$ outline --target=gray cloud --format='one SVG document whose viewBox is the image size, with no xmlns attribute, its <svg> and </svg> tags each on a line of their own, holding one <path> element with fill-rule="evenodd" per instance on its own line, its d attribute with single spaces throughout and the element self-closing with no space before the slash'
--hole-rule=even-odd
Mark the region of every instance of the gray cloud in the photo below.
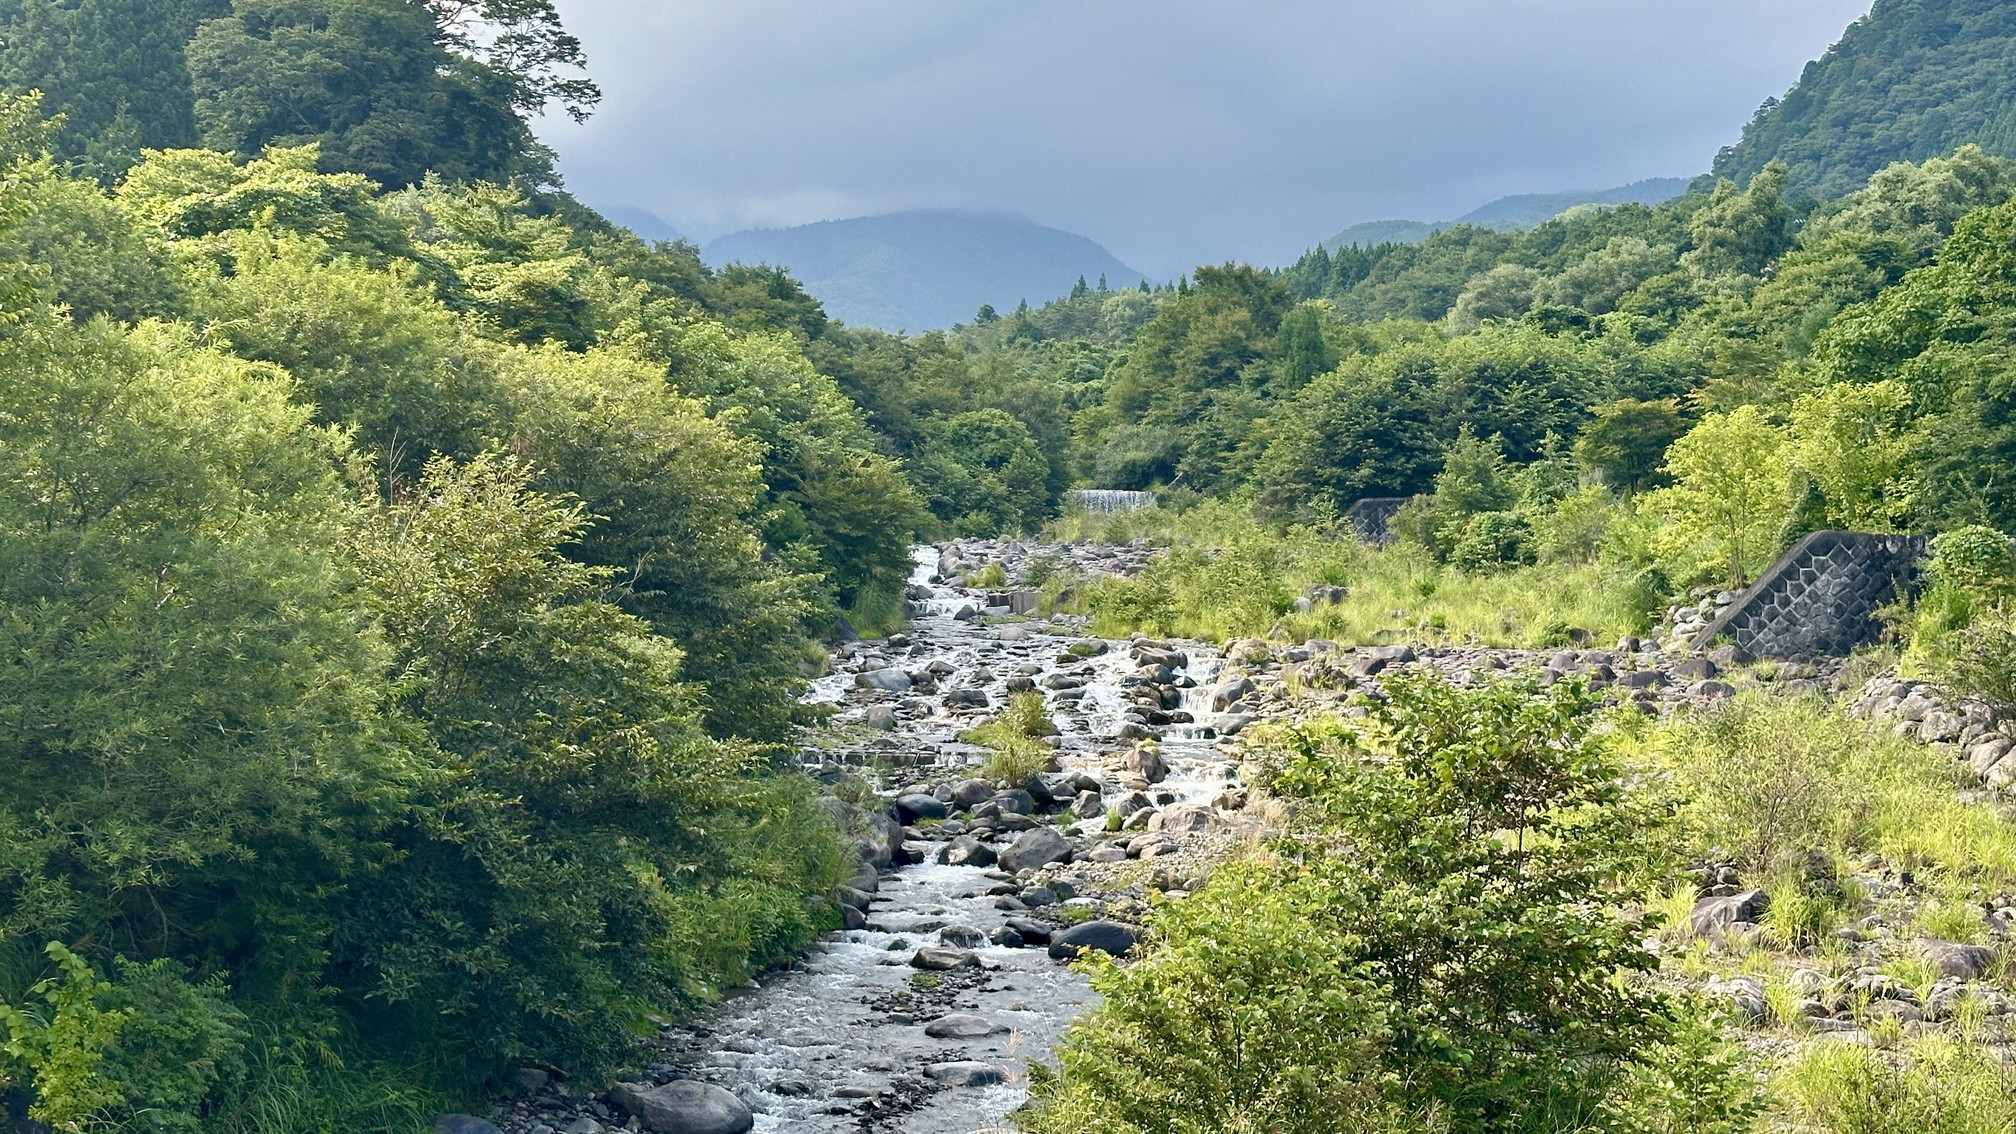
<svg viewBox="0 0 2016 1134">
<path fill-rule="evenodd" d="M 1003 209 L 1089 236 L 1152 275 L 1231 258 L 1277 263 L 1353 222 L 1394 217 L 1444 219 L 1508 193 L 1600 188 L 1649 177 L 1698 174 L 1768 95 L 1781 94 L 1868 4 L 1868 0 L 1282 0 L 1029 0 L 1013 5 L 954 0 L 559 0 L 609 97 L 589 125 L 544 124 L 571 187 L 590 203 L 647 207 L 698 238 L 749 226 L 791 224 L 922 206 Z"/>
</svg>

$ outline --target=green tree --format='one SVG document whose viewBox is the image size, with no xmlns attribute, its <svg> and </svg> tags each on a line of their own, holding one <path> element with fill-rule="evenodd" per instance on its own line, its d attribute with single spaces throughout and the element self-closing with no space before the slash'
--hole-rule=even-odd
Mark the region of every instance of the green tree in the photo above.
<svg viewBox="0 0 2016 1134">
<path fill-rule="evenodd" d="M 1526 313 L 1533 305 L 1536 287 L 1541 278 L 1538 272 L 1522 265 L 1502 264 L 1473 278 L 1458 296 L 1448 316 L 1451 330 L 1457 333 L 1473 331 L 1486 320 L 1516 318 Z"/>
<path fill-rule="evenodd" d="M 1647 794 L 1627 795 L 1623 769 L 1594 735 L 1594 702 L 1573 686 L 1544 692 L 1516 683 L 1461 690 L 1427 674 L 1394 680 L 1363 722 L 1331 717 L 1285 728 L 1256 752 L 1257 786 L 1290 805 L 1295 828 L 1250 862 L 1219 872 L 1199 896 L 1157 912 L 1146 957 L 1127 968 L 1095 961 L 1092 972 L 1105 1000 L 1063 1040 L 1058 1071 L 1038 1080 L 1034 1128 L 1140 1134 L 1151 1131 L 1409 1129 L 1495 1132 L 1625 1128 L 1591 1125 L 1636 1062 L 1670 1034 L 1668 1005 L 1650 984 L 1629 978 L 1657 966 L 1619 911 L 1671 808 Z"/>
<path fill-rule="evenodd" d="M 318 143 L 324 170 L 357 172 L 388 188 L 419 184 L 430 171 L 452 180 L 550 179 L 550 155 L 533 137 L 517 105 L 526 90 L 506 74 L 457 52 L 427 6 L 402 0 L 233 0 L 230 15 L 202 23 L 187 48 L 198 129 L 206 144 L 226 152 L 253 155 L 269 147 Z"/>
<path fill-rule="evenodd" d="M 1839 384 L 1800 398 L 1792 408 L 1790 424 L 1794 467 L 1813 480 L 1825 503 L 1821 522 L 1830 527 L 1859 531 L 1890 531 L 1907 513 L 1910 505 L 1909 486 L 1902 481 L 1914 440 L 1908 432 L 1909 394 L 1901 382 L 1891 381 L 1866 385 Z"/>
<path fill-rule="evenodd" d="M 1784 429 L 1772 424 L 1758 407 L 1744 406 L 1725 414 L 1710 414 L 1670 446 L 1663 471 L 1674 484 L 1639 496 L 1639 509 L 1661 522 L 1654 544 L 1675 580 L 1695 578 L 1712 571 L 1730 588 L 1740 588 L 1777 555 L 1780 535 L 1788 507 L 1789 447 Z"/>
<path fill-rule="evenodd" d="M 1587 467 L 1601 472 L 1606 482 L 1619 490 L 1636 491 L 1653 485 L 1662 474 L 1661 465 L 1668 446 L 1686 431 L 1686 422 L 1676 402 L 1670 399 L 1651 401 L 1624 399 L 1594 407 L 1592 418 L 1579 433 L 1574 444 L 1575 457 Z"/>
<path fill-rule="evenodd" d="M 513 461 L 481 456 L 462 466 L 437 458 L 409 495 L 364 520 L 351 540 L 367 606 L 380 619 L 403 674 L 399 704 L 423 730 L 443 771 L 408 824 L 394 834 L 397 863 L 351 896 L 335 943 L 365 1015 L 419 1057 L 450 1060 L 472 1084 L 517 1060 L 589 1069 L 621 1057 L 633 1042 L 627 1005 L 679 1003 L 726 976 L 674 947 L 674 905 L 688 892 L 740 886 L 755 924 L 755 964 L 803 945 L 814 930 L 799 897 L 837 881 L 840 859 L 830 823 L 825 843 L 790 838 L 749 859 L 726 819 L 762 824 L 766 800 L 749 751 L 710 742 L 700 728 L 692 690 L 678 682 L 678 648 L 612 602 L 614 571 L 569 561 L 560 548 L 581 539 L 588 524 L 582 507 L 530 490 L 531 470 Z M 809 821 L 787 797 L 772 797 L 778 828 Z M 751 924 L 723 921 L 722 934 L 749 934 Z"/>
<path fill-rule="evenodd" d="M 1694 248 L 1682 257 L 1683 263 L 1702 276 L 1756 275 L 1792 245 L 1794 213 L 1783 197 L 1788 171 L 1782 164 L 1770 163 L 1760 170 L 1742 191 L 1726 180 L 1717 183 L 1710 201 L 1695 213 L 1690 225 Z"/>
<path fill-rule="evenodd" d="M 82 940 L 129 957 L 198 957 L 260 996 L 315 986 L 329 922 L 319 894 L 373 858 L 374 830 L 407 781 L 402 759 L 375 717 L 385 659 L 374 629 L 345 598 L 346 580 L 325 555 L 349 513 L 338 437 L 314 426 L 278 372 L 194 346 L 186 332 L 154 326 L 128 333 L 98 322 L 80 330 L 40 318 L 5 340 L 3 524 L 6 665 L 0 676 L 15 718 L 0 784 L 5 939 L 12 941 Z"/>
<path fill-rule="evenodd" d="M 109 184 L 140 158 L 142 149 L 195 145 L 194 97 L 184 48 L 202 20 L 223 14 L 223 0 L 85 0 L 67 4 L 52 0 L 10 0 L 0 6 L 0 37 L 7 47 L 0 54 L 0 86 L 17 93 L 38 90 L 45 94 L 45 111 L 64 116 L 54 141 L 58 152 L 92 177 Z"/>
</svg>

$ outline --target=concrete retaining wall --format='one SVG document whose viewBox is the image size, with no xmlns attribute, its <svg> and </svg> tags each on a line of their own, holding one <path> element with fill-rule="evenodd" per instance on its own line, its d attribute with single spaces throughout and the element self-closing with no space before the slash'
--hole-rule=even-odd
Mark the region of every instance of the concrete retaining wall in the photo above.
<svg viewBox="0 0 2016 1134">
<path fill-rule="evenodd" d="M 1839 656 L 1876 640 L 1882 631 L 1876 612 L 1916 585 L 1920 563 L 1929 549 L 1928 537 L 1821 531 L 1803 538 L 1693 641 L 1695 649 L 1704 649 L 1721 637 L 1761 657 L 1788 657 L 1796 655 Z"/>
</svg>

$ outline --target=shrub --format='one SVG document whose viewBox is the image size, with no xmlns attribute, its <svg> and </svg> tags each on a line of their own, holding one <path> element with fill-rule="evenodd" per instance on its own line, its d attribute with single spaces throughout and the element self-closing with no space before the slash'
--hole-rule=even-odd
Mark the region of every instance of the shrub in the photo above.
<svg viewBox="0 0 2016 1134">
<path fill-rule="evenodd" d="M 986 777 L 1004 785 L 1017 786 L 1036 775 L 1055 768 L 1055 753 L 1043 740 L 1059 731 L 1047 713 L 1042 694 L 1032 692 L 1016 694 L 996 717 L 962 734 L 961 739 L 993 750 L 985 765 Z"/>
<path fill-rule="evenodd" d="M 1653 797 L 1625 793 L 1621 767 L 1593 735 L 1594 701 L 1573 686 L 1544 692 L 1520 683 L 1461 690 L 1427 675 L 1397 676 L 1363 721 L 1332 718 L 1274 728 L 1255 741 L 1256 785 L 1287 804 L 1294 831 L 1249 863 L 1216 874 L 1199 897 L 1157 911 L 1148 957 L 1127 970 L 1097 966 L 1104 1004 L 1064 1040 L 1057 1071 L 1040 1079 L 1035 1128 L 1113 1131 L 1425 1129 L 1502 1132 L 1583 1128 L 1597 1120 L 1639 1059 L 1678 1034 L 1661 995 L 1629 976 L 1657 964 L 1639 945 L 1640 930 L 1618 915 L 1668 813 Z M 1206 1022 L 1195 1034 L 1180 1034 L 1186 1013 Z"/>
<path fill-rule="evenodd" d="M 1160 906 L 1146 959 L 1123 968 L 1109 958 L 1091 963 L 1091 980 L 1106 1005 L 1071 1033 L 1060 1052 L 1060 1069 L 1032 1068 L 1035 1105 L 1021 1117 L 1025 1128 L 1047 1134 L 1219 1134 L 1223 1132 L 1330 1134 L 1335 1131 L 1433 1130 L 1438 1123 L 1402 1124 L 1378 1055 L 1389 1040 L 1387 991 L 1350 936 L 1336 932 L 1322 911 L 1339 897 L 1328 881 L 1288 876 L 1259 862 L 1221 867 L 1204 891 L 1188 901 Z"/>
</svg>

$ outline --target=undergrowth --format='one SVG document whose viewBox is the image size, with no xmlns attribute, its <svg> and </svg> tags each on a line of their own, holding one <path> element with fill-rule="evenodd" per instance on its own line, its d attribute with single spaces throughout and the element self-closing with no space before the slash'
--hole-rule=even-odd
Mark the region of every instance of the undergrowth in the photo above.
<svg viewBox="0 0 2016 1134">
<path fill-rule="evenodd" d="M 1026 692 L 1014 696 L 997 716 L 963 734 L 961 739 L 991 749 L 983 770 L 987 778 L 1006 785 L 1019 785 L 1034 776 L 1055 769 L 1055 753 L 1044 740 L 1058 731 L 1045 709 L 1042 694 Z"/>
<path fill-rule="evenodd" d="M 1425 549 L 1408 544 L 1372 549 L 1347 529 L 1269 528 L 1237 502 L 1209 501 L 1180 514 L 1155 508 L 1113 517 L 1069 516 L 1050 533 L 1058 539 L 1149 540 L 1167 549 L 1137 577 L 1095 579 L 1077 590 L 1077 606 L 1093 615 L 1095 632 L 1114 637 L 1136 632 L 1217 640 L 1266 635 L 1278 626 L 1293 639 L 1322 638 L 1353 646 L 1408 641 L 1544 648 L 1645 633 L 1660 596 L 1642 574 L 1608 563 L 1549 563 L 1474 573 L 1436 562 Z M 1296 612 L 1296 600 L 1317 587 L 1342 587 L 1347 593 L 1342 602 L 1318 601 L 1306 612 Z"/>
</svg>

